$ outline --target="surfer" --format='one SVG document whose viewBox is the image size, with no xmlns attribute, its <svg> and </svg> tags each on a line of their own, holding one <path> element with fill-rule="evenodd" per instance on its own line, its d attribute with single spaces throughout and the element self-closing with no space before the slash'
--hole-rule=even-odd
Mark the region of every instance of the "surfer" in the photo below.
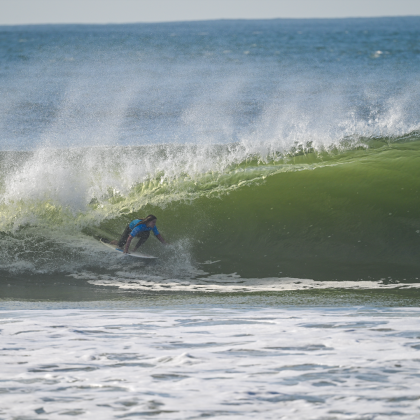
<svg viewBox="0 0 420 420">
<path fill-rule="evenodd" d="M 134 249 L 135 252 L 140 246 L 146 242 L 149 237 L 151 230 L 158 240 L 163 244 L 167 245 L 167 243 L 156 227 L 156 223 L 157 217 L 153 215 L 149 215 L 144 219 L 136 219 L 129 223 L 123 233 L 118 243 L 118 247 L 122 249 L 124 253 L 129 253 L 128 250 L 130 246 L 131 242 L 134 237 L 138 237 L 139 239 Z"/>
</svg>

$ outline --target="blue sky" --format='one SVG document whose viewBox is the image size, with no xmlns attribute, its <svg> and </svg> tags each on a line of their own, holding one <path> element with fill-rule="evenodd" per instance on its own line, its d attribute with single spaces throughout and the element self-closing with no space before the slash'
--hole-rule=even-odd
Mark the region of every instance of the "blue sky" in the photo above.
<svg viewBox="0 0 420 420">
<path fill-rule="evenodd" d="M 47 23 L 111 23 L 175 21 L 221 19 L 254 19 L 277 18 L 322 18 L 420 15 L 420 0 L 0 0 L 0 25 L 32 24 Z"/>
</svg>

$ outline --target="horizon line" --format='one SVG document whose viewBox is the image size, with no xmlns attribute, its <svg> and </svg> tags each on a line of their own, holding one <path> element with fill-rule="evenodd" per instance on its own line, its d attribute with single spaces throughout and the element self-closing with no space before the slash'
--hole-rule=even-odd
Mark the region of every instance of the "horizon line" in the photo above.
<svg viewBox="0 0 420 420">
<path fill-rule="evenodd" d="M 0 23 L 0 27 L 11 27 L 34 26 L 90 26 L 94 25 L 96 26 L 119 25 L 146 25 L 180 23 L 216 22 L 225 21 L 223 22 L 234 21 L 266 21 L 285 20 L 302 21 L 315 20 L 319 21 L 324 20 L 354 20 L 358 19 L 362 20 L 375 19 L 416 18 L 420 18 L 420 14 L 414 15 L 389 15 L 367 16 L 330 17 L 287 17 L 265 18 L 258 18 L 254 19 L 246 18 L 229 18 L 207 19 L 170 20 L 164 21 L 138 21 L 116 22 L 56 22 L 34 23 Z"/>
</svg>

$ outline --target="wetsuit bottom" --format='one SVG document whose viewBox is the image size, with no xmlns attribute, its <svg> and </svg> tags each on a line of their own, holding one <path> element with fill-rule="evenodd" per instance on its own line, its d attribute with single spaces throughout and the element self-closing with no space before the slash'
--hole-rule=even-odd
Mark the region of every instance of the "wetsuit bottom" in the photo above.
<svg viewBox="0 0 420 420">
<path fill-rule="evenodd" d="M 127 226 L 122 234 L 118 243 L 118 247 L 122 249 L 126 243 L 128 239 L 129 234 L 131 233 L 131 230 L 128 224 Z"/>
<path fill-rule="evenodd" d="M 122 249 L 123 249 L 125 245 L 132 230 L 130 228 L 128 224 L 127 226 L 122 234 L 118 243 L 118 247 Z M 135 247 L 135 250 L 144 243 L 146 242 L 150 235 L 150 231 L 142 231 L 144 232 L 140 232 L 137 236 L 139 239 Z"/>
<path fill-rule="evenodd" d="M 150 231 L 142 231 L 144 232 L 140 232 L 137 236 L 139 239 L 134 249 L 135 252 L 140 246 L 146 242 L 150 235 Z"/>
</svg>

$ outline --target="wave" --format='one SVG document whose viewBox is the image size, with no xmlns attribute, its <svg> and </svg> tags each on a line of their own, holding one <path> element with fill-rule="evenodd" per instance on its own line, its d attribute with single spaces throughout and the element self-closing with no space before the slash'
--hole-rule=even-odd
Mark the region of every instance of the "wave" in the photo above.
<svg viewBox="0 0 420 420">
<path fill-rule="evenodd" d="M 189 276 L 206 273 L 238 273 L 241 277 L 256 278 L 283 276 L 324 280 L 393 279 L 417 282 L 420 272 L 420 197 L 420 134 L 415 131 L 396 137 L 365 138 L 353 136 L 323 147 L 310 142 L 293 144 L 286 148 L 243 142 L 224 145 L 159 145 L 135 147 L 101 147 L 62 149 L 43 148 L 32 152 L 1 152 L 0 267 L 4 272 L 73 273 L 88 267 L 95 272 L 109 268 L 120 270 L 121 261 L 110 259 L 94 239 L 100 237 L 117 238 L 129 220 L 151 213 L 158 215 L 158 227 L 174 246 L 170 250 L 161 249 L 157 241 L 149 240 L 145 247 L 162 257 L 162 265 L 152 269 Z M 217 261 L 213 264 L 200 265 L 207 261 Z"/>
</svg>

